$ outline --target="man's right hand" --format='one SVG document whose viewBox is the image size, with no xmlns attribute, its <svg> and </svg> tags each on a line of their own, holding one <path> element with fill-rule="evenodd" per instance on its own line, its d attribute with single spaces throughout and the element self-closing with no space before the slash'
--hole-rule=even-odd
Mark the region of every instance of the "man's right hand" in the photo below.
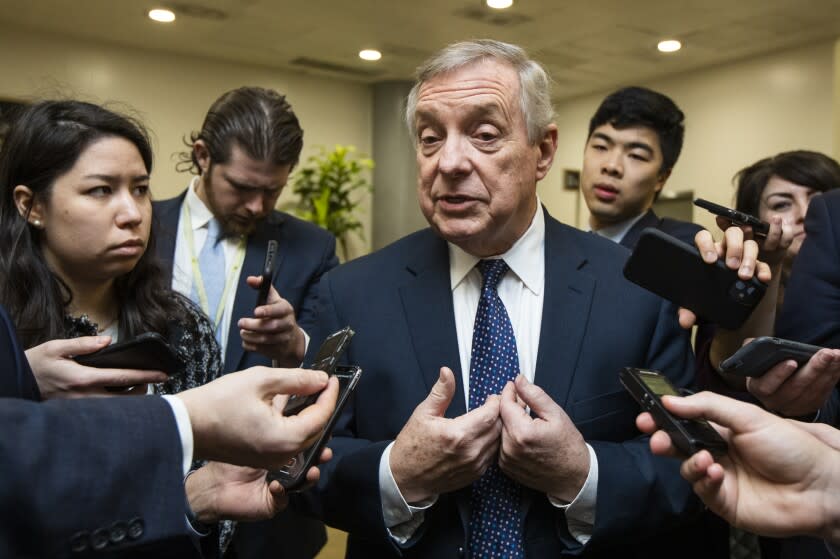
<svg viewBox="0 0 840 559">
<path fill-rule="evenodd" d="M 26 350 L 26 356 L 37 382 L 43 399 L 126 395 L 132 392 L 114 392 L 106 390 L 106 387 L 123 387 L 142 386 L 145 393 L 145 384 L 164 382 L 169 377 L 160 371 L 94 368 L 81 365 L 73 360 L 71 356 L 89 354 L 108 346 L 110 340 L 109 336 L 91 336 L 68 339 L 60 339 L 52 340 Z"/>
<path fill-rule="evenodd" d="M 274 369 L 266 367 L 253 367 L 244 371 L 228 374 L 205 385 L 176 394 L 186 405 L 193 431 L 194 457 L 271 470 L 279 469 L 300 451 L 315 443 L 335 408 L 338 391 L 338 381 L 321 371 L 297 369 Z M 296 415 L 284 417 L 283 408 L 290 394 L 308 395 L 322 391 L 317 401 Z"/>
<path fill-rule="evenodd" d="M 443 367 L 438 380 L 425 400 L 417 406 L 405 426 L 396 438 L 390 454 L 390 467 L 395 481 L 404 499 L 409 503 L 418 503 L 436 495 L 461 488 L 477 480 L 498 457 L 502 426 L 500 415 L 500 397 L 491 395 L 483 405 L 459 417 L 452 419 L 445 418 L 444 414 L 456 391 L 455 375 L 449 368 Z"/>
</svg>

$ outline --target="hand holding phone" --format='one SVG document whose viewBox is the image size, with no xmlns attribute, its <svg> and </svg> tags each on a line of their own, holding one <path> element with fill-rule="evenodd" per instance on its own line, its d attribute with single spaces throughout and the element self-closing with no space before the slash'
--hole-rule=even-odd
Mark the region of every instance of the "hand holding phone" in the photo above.
<svg viewBox="0 0 840 559">
<path fill-rule="evenodd" d="M 163 336 L 155 332 L 146 332 L 132 339 L 106 346 L 98 351 L 87 354 L 74 356 L 74 360 L 80 364 L 91 367 L 114 369 L 129 369 L 152 370 L 160 371 L 171 375 L 180 371 L 185 365 Z"/>
<path fill-rule="evenodd" d="M 694 205 L 703 208 L 716 215 L 726 218 L 731 222 L 738 225 L 751 227 L 753 234 L 757 237 L 766 237 L 769 231 L 770 225 L 749 214 L 710 202 L 701 198 L 694 200 Z"/>
<path fill-rule="evenodd" d="M 706 448 L 714 457 L 727 453 L 727 444 L 709 423 L 701 419 L 680 419 L 673 416 L 662 404 L 661 396 L 665 395 L 680 396 L 667 377 L 658 372 L 630 367 L 625 367 L 619 374 L 620 382 L 630 394 L 641 406 L 643 410 L 651 414 L 658 427 L 667 433 L 676 449 L 687 457 Z"/>
<path fill-rule="evenodd" d="M 325 371 L 329 376 L 333 374 L 337 365 L 339 360 L 346 350 L 355 332 L 348 326 L 334 333 L 327 337 L 319 348 L 312 363 L 308 368 Z M 284 409 L 284 415 L 294 415 L 317 400 L 318 394 L 301 397 L 294 395 L 289 398 Z"/>
<path fill-rule="evenodd" d="M 268 297 L 274 278 L 275 269 L 278 244 L 277 240 L 269 240 L 267 246 L 262 274 L 262 278 L 259 289 L 256 306 L 266 305 Z"/>
<path fill-rule="evenodd" d="M 734 354 L 721 362 L 719 367 L 722 372 L 741 376 L 758 377 L 763 375 L 774 366 L 782 361 L 795 360 L 800 367 L 808 362 L 811 358 L 821 347 L 779 338 L 764 336 L 756 338 L 742 347 Z"/>
<path fill-rule="evenodd" d="M 737 329 L 749 316 L 761 300 L 767 288 L 766 284 L 754 277 L 749 280 L 740 279 L 736 270 L 729 269 L 720 257 L 714 264 L 707 264 L 700 255 L 698 249 L 654 228 L 644 230 L 634 250 L 624 267 L 624 274 L 627 279 L 652 292 L 695 313 L 699 317 L 732 330 Z"/>
<path fill-rule="evenodd" d="M 331 435 L 333 429 L 350 396 L 357 385 L 362 372 L 358 366 L 336 366 L 331 374 L 339 379 L 339 392 L 335 408 L 317 441 L 310 447 L 302 451 L 279 470 L 270 471 L 267 476 L 269 480 L 278 480 L 288 493 L 302 489 L 306 482 L 306 474 L 311 467 L 316 465 L 319 458 Z"/>
</svg>

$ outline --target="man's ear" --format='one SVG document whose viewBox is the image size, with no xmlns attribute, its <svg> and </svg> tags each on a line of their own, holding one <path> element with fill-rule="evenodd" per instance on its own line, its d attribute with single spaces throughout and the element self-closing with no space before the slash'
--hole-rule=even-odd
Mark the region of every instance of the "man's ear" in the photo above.
<svg viewBox="0 0 840 559">
<path fill-rule="evenodd" d="M 193 153 L 197 161 L 202 175 L 208 171 L 211 163 L 210 152 L 204 140 L 199 139 L 194 142 L 193 147 Z"/>
<path fill-rule="evenodd" d="M 552 165 L 557 147 L 558 137 L 558 132 L 555 124 L 551 123 L 547 128 L 542 138 L 538 144 L 539 154 L 537 164 L 537 182 L 546 176 Z"/>
<path fill-rule="evenodd" d="M 662 191 L 671 173 L 671 169 L 667 169 L 669 170 L 664 170 L 660 172 L 657 178 L 657 182 L 654 190 L 658 193 Z"/>
<path fill-rule="evenodd" d="M 43 228 L 44 224 L 44 208 L 42 203 L 36 199 L 31 189 L 24 185 L 17 185 L 13 192 L 13 196 L 16 207 L 20 215 L 32 225 L 37 228 Z"/>
</svg>

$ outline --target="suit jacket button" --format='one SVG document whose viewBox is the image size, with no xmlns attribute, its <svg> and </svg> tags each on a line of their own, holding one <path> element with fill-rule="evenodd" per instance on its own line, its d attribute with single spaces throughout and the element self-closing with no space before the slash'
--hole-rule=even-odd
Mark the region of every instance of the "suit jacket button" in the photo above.
<svg viewBox="0 0 840 559">
<path fill-rule="evenodd" d="M 80 553 L 86 551 L 88 548 L 88 536 L 87 532 L 78 532 L 71 537 L 70 544 L 70 548 L 73 553 Z"/>
<path fill-rule="evenodd" d="M 142 519 L 138 518 L 134 518 L 128 522 L 128 537 L 133 540 L 139 539 L 144 533 L 144 527 Z"/>
<path fill-rule="evenodd" d="M 109 543 L 109 537 L 108 532 L 104 529 L 98 529 L 92 533 L 90 539 L 91 543 L 91 547 L 93 550 L 100 551 L 107 547 Z"/>
<path fill-rule="evenodd" d="M 459 559 L 462 559 L 466 557 L 466 555 L 465 551 L 463 547 L 459 547 L 458 550 L 457 555 Z"/>
<path fill-rule="evenodd" d="M 122 543 L 127 537 L 128 528 L 126 524 L 121 522 L 115 522 L 110 528 L 109 536 L 111 543 L 116 544 Z"/>
</svg>

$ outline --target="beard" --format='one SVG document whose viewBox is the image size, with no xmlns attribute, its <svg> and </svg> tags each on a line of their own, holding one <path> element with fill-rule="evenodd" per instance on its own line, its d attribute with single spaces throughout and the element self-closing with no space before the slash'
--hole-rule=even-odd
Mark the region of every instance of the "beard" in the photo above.
<svg viewBox="0 0 840 559">
<path fill-rule="evenodd" d="M 206 197 L 207 206 L 219 223 L 224 236 L 229 237 L 247 236 L 253 233 L 260 224 L 265 220 L 267 216 L 260 217 L 252 216 L 239 215 L 235 213 L 225 213 L 218 202 L 218 198 L 212 178 L 212 166 L 203 178 L 204 184 L 204 190 Z"/>
</svg>

